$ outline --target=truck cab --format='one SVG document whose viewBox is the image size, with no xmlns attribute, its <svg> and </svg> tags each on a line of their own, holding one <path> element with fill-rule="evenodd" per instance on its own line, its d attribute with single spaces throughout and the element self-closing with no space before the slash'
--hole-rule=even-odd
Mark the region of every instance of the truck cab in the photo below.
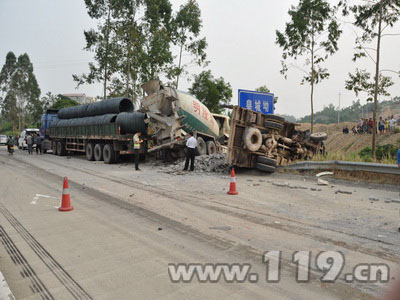
<svg viewBox="0 0 400 300">
<path fill-rule="evenodd" d="M 57 117 L 58 110 L 50 109 L 48 109 L 45 114 L 43 114 L 41 118 L 40 135 L 43 141 L 42 142 L 42 150 L 45 154 L 48 150 L 52 149 L 52 145 L 50 140 L 49 138 L 50 128 L 54 122 L 58 121 L 58 115 Z"/>
</svg>

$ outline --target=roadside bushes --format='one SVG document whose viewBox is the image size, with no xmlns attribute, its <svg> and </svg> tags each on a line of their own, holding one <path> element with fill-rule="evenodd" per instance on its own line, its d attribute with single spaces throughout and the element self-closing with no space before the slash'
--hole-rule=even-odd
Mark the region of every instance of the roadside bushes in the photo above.
<svg viewBox="0 0 400 300">
<path fill-rule="evenodd" d="M 378 145 L 376 151 L 376 159 L 379 161 L 390 160 L 394 160 L 397 156 L 397 152 L 399 148 L 398 146 L 391 144 L 388 144 L 384 145 Z M 372 151 L 371 147 L 366 147 L 360 151 L 359 154 L 360 158 L 367 162 L 371 162 L 373 160 L 372 157 Z"/>
</svg>

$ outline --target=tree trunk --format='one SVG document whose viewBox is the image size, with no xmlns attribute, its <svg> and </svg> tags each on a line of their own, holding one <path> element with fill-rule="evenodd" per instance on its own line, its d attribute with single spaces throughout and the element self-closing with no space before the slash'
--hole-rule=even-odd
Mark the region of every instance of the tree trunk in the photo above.
<svg viewBox="0 0 400 300">
<path fill-rule="evenodd" d="M 104 72 L 103 95 L 103 99 L 106 99 L 107 95 L 107 81 L 108 63 L 108 54 L 109 40 L 110 26 L 111 8 L 111 4 L 110 4 L 108 9 L 107 26 L 106 41 L 105 52 L 105 61 Z"/>
<path fill-rule="evenodd" d="M 176 89 L 178 89 L 179 79 L 181 71 L 180 68 L 181 68 L 182 56 L 183 48 L 183 44 L 181 44 L 180 50 L 179 61 L 178 68 L 179 72 L 178 70 L 179 73 L 177 74 L 176 85 Z"/>
<path fill-rule="evenodd" d="M 312 40 L 311 55 L 311 93 L 310 97 L 311 101 L 311 133 L 313 133 L 314 119 L 314 106 L 313 102 L 314 86 L 314 36 L 312 36 Z"/>
<path fill-rule="evenodd" d="M 380 60 L 380 50 L 382 22 L 382 1 L 380 4 L 380 11 L 378 28 L 378 32 L 376 62 L 375 84 L 374 95 L 374 102 L 373 121 L 373 125 L 372 146 L 372 154 L 374 160 L 376 157 L 376 141 L 377 121 L 378 99 L 379 80 Z"/>
</svg>

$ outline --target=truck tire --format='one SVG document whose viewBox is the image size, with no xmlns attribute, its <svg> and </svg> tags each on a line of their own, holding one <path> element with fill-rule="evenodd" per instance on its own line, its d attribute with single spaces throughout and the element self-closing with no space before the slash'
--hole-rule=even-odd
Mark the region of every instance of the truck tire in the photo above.
<svg viewBox="0 0 400 300">
<path fill-rule="evenodd" d="M 53 155 L 57 155 L 57 142 L 52 142 L 52 149 Z"/>
<path fill-rule="evenodd" d="M 252 127 L 250 127 L 246 129 L 244 136 L 244 143 L 247 149 L 254 152 L 259 150 L 262 144 L 262 135 L 260 130 L 256 128 Z"/>
<path fill-rule="evenodd" d="M 268 115 L 265 117 L 265 121 L 272 121 L 277 123 L 281 123 L 281 124 L 285 123 L 285 119 L 283 117 L 276 115 Z"/>
<path fill-rule="evenodd" d="M 277 161 L 274 159 L 263 156 L 258 156 L 257 159 L 257 163 L 268 165 L 275 167 L 277 165 Z"/>
<path fill-rule="evenodd" d="M 207 153 L 207 146 L 203 138 L 201 137 L 197 137 L 197 148 L 200 155 L 206 155 Z"/>
<path fill-rule="evenodd" d="M 106 144 L 103 149 L 103 153 L 104 161 L 105 164 L 114 164 L 118 161 L 119 157 L 119 152 L 114 151 L 112 144 Z"/>
<path fill-rule="evenodd" d="M 265 127 L 281 131 L 282 130 L 284 129 L 284 125 L 280 123 L 278 123 L 274 121 L 265 121 L 264 126 Z"/>
<path fill-rule="evenodd" d="M 59 141 L 58 143 L 57 141 L 57 155 L 61 156 L 65 156 L 67 153 L 67 152 L 65 148 L 65 144 L 63 142 Z"/>
<path fill-rule="evenodd" d="M 208 155 L 212 155 L 217 153 L 217 149 L 216 144 L 212 141 L 207 141 L 206 144 L 207 149 L 207 153 Z"/>
<path fill-rule="evenodd" d="M 88 161 L 94 161 L 94 144 L 92 143 L 88 143 L 86 146 L 86 157 Z"/>
<path fill-rule="evenodd" d="M 97 161 L 103 161 L 104 159 L 103 155 L 103 151 L 104 145 L 102 144 L 96 144 L 94 148 L 94 159 Z"/>
<path fill-rule="evenodd" d="M 269 173 L 274 173 L 276 169 L 274 166 L 258 163 L 256 165 L 256 169 L 257 169 L 264 172 Z"/>
<path fill-rule="evenodd" d="M 328 136 L 327 135 L 325 132 L 316 132 L 318 133 L 313 133 L 310 135 L 310 139 L 317 142 L 326 140 Z"/>
</svg>

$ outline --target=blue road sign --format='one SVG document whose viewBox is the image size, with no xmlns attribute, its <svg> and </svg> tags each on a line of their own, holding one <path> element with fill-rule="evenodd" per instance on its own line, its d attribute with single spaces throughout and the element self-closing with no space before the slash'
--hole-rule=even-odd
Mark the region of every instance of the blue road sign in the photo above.
<svg viewBox="0 0 400 300">
<path fill-rule="evenodd" d="M 260 92 L 244 90 L 239 90 L 239 106 L 245 108 L 252 110 L 256 112 L 260 112 L 264 114 L 274 114 L 274 95 L 271 93 Z"/>
</svg>

